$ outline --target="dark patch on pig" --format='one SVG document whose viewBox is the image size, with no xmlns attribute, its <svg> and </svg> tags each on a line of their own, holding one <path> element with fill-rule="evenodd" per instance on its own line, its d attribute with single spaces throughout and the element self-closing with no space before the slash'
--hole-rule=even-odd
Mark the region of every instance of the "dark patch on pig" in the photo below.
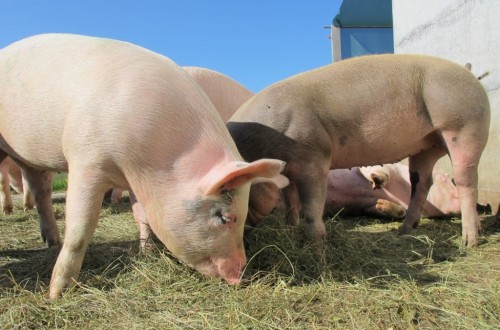
<svg viewBox="0 0 500 330">
<path fill-rule="evenodd" d="M 419 174 L 418 172 L 414 172 L 410 171 L 411 192 L 411 197 L 412 199 L 416 191 L 417 185 L 418 184 L 420 179 Z"/>
<path fill-rule="evenodd" d="M 422 120 L 422 122 L 431 124 L 432 126 L 432 118 L 431 118 L 426 104 L 422 97 L 420 97 L 416 100 L 417 102 L 417 106 L 419 110 L 418 110 L 416 114 L 418 118 Z"/>
<path fill-rule="evenodd" d="M 199 217 L 205 217 L 208 213 L 211 218 L 215 218 L 223 223 L 226 223 L 226 220 L 222 219 L 224 214 L 229 213 L 231 205 L 232 205 L 236 191 L 234 190 L 230 190 L 228 191 L 222 191 L 220 197 L 216 199 L 204 199 L 200 197 L 194 200 L 190 200 L 184 201 L 184 206 L 190 218 L 195 219 Z M 234 219 L 235 222 L 238 219 Z"/>
<path fill-rule="evenodd" d="M 339 140 L 339 144 L 342 146 L 345 146 L 347 143 L 348 137 L 346 135 L 342 135 Z"/>
<path fill-rule="evenodd" d="M 235 189 L 231 189 L 233 190 L 221 191 L 221 195 L 220 197 L 221 203 L 228 206 L 232 204 L 234 199 L 234 195 L 235 195 L 236 191 Z"/>
<path fill-rule="evenodd" d="M 452 142 L 456 143 L 458 139 L 456 136 L 452 138 Z"/>
<path fill-rule="evenodd" d="M 240 153 L 245 161 L 249 162 L 264 158 L 273 158 L 282 160 L 286 162 L 295 159 L 300 159 L 304 157 L 307 152 L 306 148 L 293 139 L 274 129 L 259 123 L 251 122 L 228 122 L 226 125 Z"/>
</svg>

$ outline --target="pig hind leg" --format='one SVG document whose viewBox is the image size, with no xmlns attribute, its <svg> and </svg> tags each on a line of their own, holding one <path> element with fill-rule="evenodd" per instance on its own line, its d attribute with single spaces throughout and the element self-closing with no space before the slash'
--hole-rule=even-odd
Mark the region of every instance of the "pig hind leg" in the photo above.
<svg viewBox="0 0 500 330">
<path fill-rule="evenodd" d="M 64 243 L 60 252 L 53 270 L 50 286 L 49 293 L 50 298 L 56 298 L 61 295 L 63 289 L 73 285 L 80 271 L 85 253 L 90 240 L 97 226 L 101 205 L 106 191 L 113 186 L 108 184 L 104 173 L 98 173 L 94 167 L 82 168 L 82 164 L 78 164 L 78 168 L 74 168 L 70 165 L 68 176 L 68 187 L 66 201 L 66 223 Z"/>
<path fill-rule="evenodd" d="M 24 173 L 23 172 L 22 179 L 23 195 L 24 209 L 25 211 L 33 209 L 35 204 L 32 192 L 28 182 Z"/>
<path fill-rule="evenodd" d="M 461 209 L 462 227 L 462 243 L 467 246 L 476 246 L 478 242 L 479 232 L 480 226 L 479 217 L 476 209 L 478 196 L 478 166 L 480 157 L 486 143 L 487 135 L 483 134 L 485 129 L 468 127 L 463 129 L 459 133 L 452 131 L 447 131 L 443 132 L 443 137 L 448 147 L 453 168 L 454 181 L 459 195 Z"/>
<path fill-rule="evenodd" d="M 20 163 L 24 178 L 31 190 L 39 217 L 40 230 L 43 241 L 47 243 L 48 247 L 56 247 L 60 246 L 62 242 L 60 237 L 52 204 L 52 172 L 48 171 L 42 171 L 34 169 Z M 28 190 L 26 186 L 25 190 Z"/>
<path fill-rule="evenodd" d="M 401 234 L 405 234 L 409 232 L 418 225 L 422 212 L 423 206 L 426 201 L 429 190 L 433 182 L 432 173 L 434 166 L 439 159 L 446 154 L 446 148 L 435 145 L 437 146 L 420 153 L 409 157 L 409 167 L 411 187 L 411 196 L 406 215 L 400 230 Z"/>
<path fill-rule="evenodd" d="M 300 212 L 305 221 L 307 227 L 310 233 L 317 239 L 324 239 L 326 236 L 326 229 L 323 221 L 324 203 L 327 192 L 328 166 L 320 167 L 321 162 L 314 163 L 300 165 L 300 171 L 298 171 L 295 174 L 287 173 L 290 179 L 290 182 L 296 183 L 300 201 Z M 327 161 L 322 163 L 330 165 Z"/>
<path fill-rule="evenodd" d="M 135 195 L 132 190 L 129 190 L 129 196 L 134 218 L 140 233 L 140 247 L 142 251 L 147 250 L 150 246 L 149 241 L 151 237 L 152 230 L 147 222 L 146 214 L 144 209 L 141 203 L 139 203 Z"/>
</svg>

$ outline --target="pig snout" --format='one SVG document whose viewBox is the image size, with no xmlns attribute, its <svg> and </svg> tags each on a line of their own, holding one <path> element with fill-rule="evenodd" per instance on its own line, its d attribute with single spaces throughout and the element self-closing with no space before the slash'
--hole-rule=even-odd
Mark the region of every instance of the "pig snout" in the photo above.
<svg viewBox="0 0 500 330">
<path fill-rule="evenodd" d="M 197 268 L 201 273 L 207 276 L 212 277 L 216 277 L 220 276 L 228 283 L 232 285 L 236 285 L 241 282 L 241 278 L 242 270 L 246 262 L 246 258 L 244 250 L 240 250 L 242 251 L 237 251 L 229 256 L 212 258 Z"/>
</svg>

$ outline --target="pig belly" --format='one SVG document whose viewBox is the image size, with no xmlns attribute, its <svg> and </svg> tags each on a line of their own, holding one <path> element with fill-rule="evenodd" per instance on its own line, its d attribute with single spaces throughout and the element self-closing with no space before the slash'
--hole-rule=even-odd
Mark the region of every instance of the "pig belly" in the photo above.
<svg viewBox="0 0 500 330">
<path fill-rule="evenodd" d="M 46 134 L 42 132 L 44 127 L 38 123 L 28 123 L 35 129 L 29 130 L 21 130 L 18 128 L 24 126 L 16 124 L 14 120 L 9 123 L 13 127 L 17 127 L 15 132 L 6 138 L 0 138 L 0 148 L 12 157 L 33 168 L 42 170 L 59 171 L 67 171 L 67 162 L 64 156 L 62 148 L 62 140 L 61 133 L 53 130 L 52 129 L 50 138 Z M 10 130 L 4 127 L 0 124 L 2 134 L 3 132 L 11 133 Z M 32 135 L 33 131 L 38 132 Z M 39 138 L 44 135 L 43 139 Z"/>
<path fill-rule="evenodd" d="M 386 136 L 366 137 L 366 131 L 361 127 L 359 131 L 350 131 L 348 136 L 357 137 L 342 143 L 337 142 L 345 136 L 342 131 L 331 131 L 333 152 L 331 162 L 331 169 L 345 168 L 395 163 L 422 151 L 437 147 L 445 147 L 441 138 L 434 128 L 428 125 L 417 125 L 404 122 L 393 123 L 380 127 L 380 132 L 392 132 Z M 401 127 L 411 127 L 404 130 L 395 130 L 394 126 Z M 423 138 L 416 140 L 419 136 Z"/>
</svg>

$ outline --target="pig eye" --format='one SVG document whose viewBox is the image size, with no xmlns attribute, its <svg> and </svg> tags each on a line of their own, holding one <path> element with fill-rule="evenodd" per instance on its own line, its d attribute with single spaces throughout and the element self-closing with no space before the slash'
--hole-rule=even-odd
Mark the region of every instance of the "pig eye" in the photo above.
<svg viewBox="0 0 500 330">
<path fill-rule="evenodd" d="M 213 217 L 216 221 L 218 225 L 224 225 L 230 222 L 231 220 L 229 217 L 225 216 L 222 214 L 222 210 L 218 210 L 214 212 Z"/>
</svg>

